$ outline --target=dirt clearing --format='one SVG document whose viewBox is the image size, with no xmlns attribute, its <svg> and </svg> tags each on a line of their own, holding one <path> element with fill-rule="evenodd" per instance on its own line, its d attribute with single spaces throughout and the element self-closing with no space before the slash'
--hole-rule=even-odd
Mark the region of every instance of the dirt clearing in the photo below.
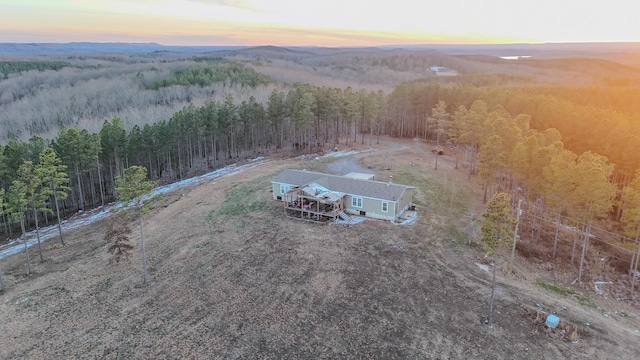
<svg viewBox="0 0 640 360">
<path fill-rule="evenodd" d="M 573 298 L 562 297 L 535 284 L 545 273 L 519 260 L 516 274 L 508 274 L 498 265 L 494 325 L 485 325 L 492 276 L 477 265 L 481 253 L 471 245 L 483 205 L 463 169 L 455 170 L 453 159 L 441 155 L 437 172 L 433 170 L 434 157 L 428 144 L 412 141 L 387 141 L 357 156 L 359 166 L 373 171 L 380 180 L 392 176 L 394 182 L 417 186 L 418 219 L 412 225 L 400 226 L 372 219 L 351 227 L 303 222 L 285 217 L 280 204 L 271 200 L 269 179 L 279 171 L 290 167 L 327 171 L 332 158 L 269 161 L 245 171 L 165 194 L 144 220 L 150 282 L 143 286 L 139 254 L 135 251 L 129 263 L 110 264 L 104 238 L 104 220 L 68 233 L 64 248 L 53 240 L 45 242 L 45 262 L 35 266 L 35 275 L 26 278 L 23 252 L 1 260 L 8 291 L 0 297 L 0 358 L 212 359 L 351 358 L 411 359 L 438 358 L 545 359 L 553 358 L 628 359 L 640 357 L 638 312 L 595 297 L 586 305 Z M 556 311 L 577 335 L 551 331 L 540 322 L 541 312 Z M 138 251 L 137 224 L 134 220 L 132 241 Z"/>
</svg>

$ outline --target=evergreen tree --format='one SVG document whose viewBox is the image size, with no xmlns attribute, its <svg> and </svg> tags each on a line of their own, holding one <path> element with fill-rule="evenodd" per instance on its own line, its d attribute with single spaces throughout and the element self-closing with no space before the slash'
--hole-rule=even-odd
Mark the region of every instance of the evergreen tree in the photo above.
<svg viewBox="0 0 640 360">
<path fill-rule="evenodd" d="M 441 137 L 446 134 L 447 124 L 449 113 L 446 112 L 446 103 L 443 101 L 441 99 L 431 111 L 432 115 L 431 119 L 435 124 L 436 130 L 436 156 L 434 170 L 437 170 L 438 160 L 438 156 L 440 151 Z"/>
<path fill-rule="evenodd" d="M 2 188 L 0 188 L 0 216 L 2 216 L 3 215 L 5 210 L 4 201 L 5 190 Z M 2 270 L 0 267 L 0 293 L 4 293 L 6 289 L 5 284 L 3 278 Z"/>
<path fill-rule="evenodd" d="M 25 162 L 18 168 L 18 175 L 19 179 L 24 185 L 25 194 L 29 207 L 32 211 L 35 223 L 40 260 L 42 262 L 44 261 L 39 230 L 39 221 L 38 212 L 49 209 L 44 209 L 45 199 L 48 195 L 46 191 L 43 192 L 43 182 L 31 160 Z"/>
<path fill-rule="evenodd" d="M 233 96 L 229 93 L 225 98 L 225 102 L 218 107 L 217 126 L 218 133 L 226 138 L 226 147 L 227 159 L 231 159 L 234 151 L 234 144 L 233 140 L 234 130 L 234 126 L 237 119 L 237 107 L 234 103 Z"/>
<path fill-rule="evenodd" d="M 623 197 L 624 210 L 622 220 L 625 224 L 625 233 L 631 237 L 640 237 L 640 169 L 636 170 L 634 179 L 624 188 Z"/>
<path fill-rule="evenodd" d="M 117 116 L 112 119 L 112 122 L 105 120 L 102 128 L 99 134 L 101 146 L 103 150 L 103 157 L 108 164 L 110 174 L 112 179 L 122 174 L 122 161 L 126 145 L 126 132 L 123 121 Z M 116 185 L 112 183 L 112 188 Z"/>
<path fill-rule="evenodd" d="M 26 193 L 26 185 L 19 180 L 14 180 L 9 188 L 6 198 L 6 212 L 9 216 L 9 219 L 14 222 L 20 222 L 22 233 L 21 237 L 23 241 L 25 251 L 27 260 L 27 275 L 31 275 L 31 266 L 29 253 L 28 249 L 27 240 L 25 237 L 26 232 L 25 225 L 25 214 L 28 209 L 29 203 Z"/>
<path fill-rule="evenodd" d="M 135 208 L 139 217 L 141 254 L 143 270 L 143 283 L 146 283 L 148 278 L 143 230 L 143 216 L 148 210 L 144 205 L 144 197 L 148 195 L 152 189 L 156 187 L 157 183 L 148 180 L 147 169 L 142 166 L 132 166 L 124 170 L 124 176 L 116 179 L 118 199 L 125 206 L 129 205 Z"/>
<path fill-rule="evenodd" d="M 276 151 L 283 146 L 283 128 L 282 124 L 285 116 L 284 93 L 275 89 L 274 89 L 269 97 L 267 107 L 267 117 L 269 122 L 272 127 L 274 133 L 277 134 L 275 142 L 276 144 Z"/>
<path fill-rule="evenodd" d="M 346 124 L 347 130 L 346 145 L 349 146 L 350 142 L 350 136 L 352 128 L 352 124 L 354 124 L 358 113 L 359 107 L 358 109 L 357 93 L 354 93 L 352 87 L 347 87 L 343 92 L 342 100 L 341 115 L 343 120 Z M 355 126 L 353 126 L 354 138 L 355 136 Z"/>
<path fill-rule="evenodd" d="M 295 129 L 300 135 L 300 147 L 304 142 L 304 131 L 310 131 L 309 127 L 314 114 L 313 113 L 312 109 L 314 102 L 313 94 L 306 92 L 295 102 L 293 109 L 292 117 L 294 122 Z M 311 146 L 312 146 L 310 137 L 306 140 L 309 141 L 309 150 L 311 153 Z"/>
<path fill-rule="evenodd" d="M 624 205 L 624 211 L 622 216 L 622 220 L 624 224 L 624 230 L 627 236 L 634 237 L 636 242 L 637 250 L 636 254 L 632 256 L 630 271 L 630 275 L 632 280 L 632 285 L 631 289 L 632 295 L 635 284 L 637 268 L 640 261 L 640 246 L 638 246 L 638 241 L 640 234 L 640 169 L 636 170 L 634 179 L 624 188 L 622 200 Z"/>
<path fill-rule="evenodd" d="M 45 194 L 53 196 L 53 201 L 55 205 L 57 221 L 57 225 L 59 233 L 61 244 L 64 245 L 64 241 L 62 236 L 59 201 L 64 201 L 67 197 L 70 189 L 67 185 L 70 179 L 66 173 L 66 165 L 62 164 L 60 159 L 52 148 L 46 148 L 39 154 L 39 162 L 36 166 L 36 170 L 44 186 Z"/>
<path fill-rule="evenodd" d="M 495 178 L 506 165 L 506 153 L 503 146 L 502 138 L 497 135 L 491 135 L 486 142 L 481 145 L 478 155 L 479 159 L 478 172 L 482 180 L 483 187 L 484 189 L 483 202 L 487 202 L 487 196 L 489 189 L 495 182 Z"/>
<path fill-rule="evenodd" d="M 14 136 L 9 141 L 4 147 L 2 159 L 2 173 L 0 174 L 5 187 L 11 186 L 13 180 L 17 179 L 17 172 L 20 165 L 26 160 L 28 160 L 28 156 L 30 152 L 28 144 Z"/>
<path fill-rule="evenodd" d="M 516 221 L 511 214 L 511 199 L 509 195 L 505 193 L 496 193 L 488 203 L 486 211 L 483 214 L 484 220 L 481 226 L 482 236 L 482 240 L 487 247 L 487 251 L 485 257 L 491 254 L 499 247 L 508 247 L 510 240 L 513 236 L 514 226 Z"/>
<path fill-rule="evenodd" d="M 63 162 L 69 169 L 73 169 L 75 174 L 78 193 L 78 206 L 81 210 L 85 209 L 87 190 L 83 184 L 89 183 L 90 189 L 94 185 L 84 175 L 96 169 L 98 157 L 101 150 L 101 140 L 99 134 L 90 133 L 85 129 L 79 130 L 75 128 L 67 128 L 63 127 L 59 132 L 57 138 L 53 141 L 52 146 Z M 92 197 L 95 192 L 91 192 Z"/>
</svg>

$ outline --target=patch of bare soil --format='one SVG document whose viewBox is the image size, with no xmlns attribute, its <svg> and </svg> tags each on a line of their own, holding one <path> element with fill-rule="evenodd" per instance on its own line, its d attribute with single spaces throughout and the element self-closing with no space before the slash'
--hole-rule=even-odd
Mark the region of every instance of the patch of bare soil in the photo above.
<svg viewBox="0 0 640 360">
<path fill-rule="evenodd" d="M 418 194 L 423 200 L 417 221 L 405 227 L 374 219 L 351 227 L 310 223 L 286 218 L 280 204 L 271 200 L 269 178 L 286 167 L 326 169 L 326 160 L 315 160 L 277 160 L 191 188 L 176 190 L 163 198 L 143 221 L 147 250 L 150 282 L 144 286 L 138 252 L 126 263 L 110 264 L 102 222 L 69 233 L 64 248 L 53 240 L 45 243 L 45 262 L 35 265 L 35 275 L 26 278 L 23 253 L 1 260 L 8 291 L 0 297 L 0 359 L 63 358 L 149 359 L 180 358 L 190 359 L 373 358 L 391 359 L 452 358 L 532 359 L 569 358 L 639 358 L 637 319 L 604 317 L 599 309 L 551 293 L 535 285 L 539 271 L 519 258 L 515 273 L 498 266 L 493 325 L 485 325 L 491 288 L 491 274 L 475 264 L 481 253 L 466 242 L 454 241 L 443 228 L 447 215 L 430 210 L 429 199 L 437 194 Z M 464 169 L 455 170 L 453 159 L 441 155 L 437 171 L 433 171 L 434 157 L 426 143 L 398 140 L 396 149 L 372 151 L 370 156 L 359 158 L 359 164 L 385 177 L 406 166 L 434 179 L 445 177 L 452 185 L 443 189 L 461 189 L 468 185 Z M 562 316 L 563 326 L 553 331 L 543 326 L 542 317 L 553 310 Z M 469 197 L 468 212 L 479 216 L 482 206 Z M 246 198 L 229 208 L 229 198 L 240 192 Z M 138 223 L 134 221 L 132 239 L 138 251 Z M 459 227 L 469 232 L 473 221 L 460 219 Z"/>
</svg>

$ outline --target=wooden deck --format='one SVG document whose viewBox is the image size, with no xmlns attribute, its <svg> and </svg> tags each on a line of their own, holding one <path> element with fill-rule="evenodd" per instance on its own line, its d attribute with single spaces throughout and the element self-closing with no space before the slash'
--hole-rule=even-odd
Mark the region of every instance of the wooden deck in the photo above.
<svg viewBox="0 0 640 360">
<path fill-rule="evenodd" d="M 344 203 L 343 196 L 335 200 L 325 198 L 306 195 L 301 189 L 294 189 L 284 194 L 284 207 L 285 215 L 289 217 L 314 221 L 321 222 L 327 222 L 335 220 L 344 209 Z"/>
</svg>

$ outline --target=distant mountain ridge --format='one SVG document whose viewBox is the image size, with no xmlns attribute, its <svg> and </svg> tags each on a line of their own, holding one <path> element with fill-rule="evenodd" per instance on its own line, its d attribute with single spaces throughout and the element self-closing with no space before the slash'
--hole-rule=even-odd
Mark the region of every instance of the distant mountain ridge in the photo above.
<svg viewBox="0 0 640 360">
<path fill-rule="evenodd" d="M 275 46 L 271 45 L 255 46 L 182 46 L 164 45 L 156 43 L 98 42 L 72 42 L 68 43 L 0 43 L 0 56 L 15 55 L 56 55 L 60 56 L 73 55 L 108 54 L 142 55 L 158 53 L 193 54 L 209 53 L 236 54 L 249 54 L 254 56 L 262 54 L 301 55 L 335 53 L 349 51 L 364 52 L 384 52 L 397 50 L 414 51 L 435 51 L 452 55 L 487 55 L 496 57 L 505 56 L 520 56 L 524 55 L 539 59 L 548 58 L 577 57 L 616 58 L 621 55 L 635 54 L 626 64 L 635 66 L 636 55 L 640 53 L 640 42 L 602 43 L 545 43 L 529 44 L 525 43 L 503 44 L 426 44 L 404 45 L 357 46 L 331 47 L 307 46 Z"/>
<path fill-rule="evenodd" d="M 89 54 L 117 53 L 130 54 L 143 54 L 157 52 L 172 52 L 191 53 L 208 52 L 226 50 L 236 50 L 247 48 L 247 46 L 168 46 L 155 43 L 136 43 L 114 42 L 105 43 L 89 42 L 72 42 L 70 43 L 0 43 L 0 54 L 11 55 L 36 55 Z"/>
</svg>

